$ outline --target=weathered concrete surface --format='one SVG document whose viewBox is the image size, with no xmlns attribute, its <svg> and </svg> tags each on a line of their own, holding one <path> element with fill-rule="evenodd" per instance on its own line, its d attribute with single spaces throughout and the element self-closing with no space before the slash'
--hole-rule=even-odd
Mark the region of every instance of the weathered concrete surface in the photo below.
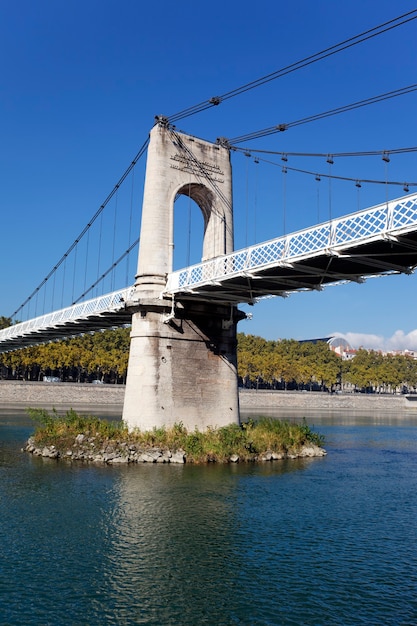
<svg viewBox="0 0 417 626">
<path fill-rule="evenodd" d="M 239 421 L 239 408 L 237 386 L 236 339 L 236 321 L 228 328 L 223 328 L 223 323 L 230 315 L 230 307 L 200 303 L 186 303 L 185 307 L 177 310 L 175 319 L 169 325 L 163 322 L 163 313 L 144 308 L 144 315 L 136 314 L 133 320 L 128 374 L 123 417 L 130 427 L 138 427 L 143 430 L 149 430 L 156 426 L 172 426 L 180 421 L 190 430 L 222 426 Z"/>
<path fill-rule="evenodd" d="M 98 415 L 104 414 L 121 415 L 126 387 L 119 385 L 99 385 L 68 383 L 54 383 L 14 381 L 0 381 L 0 407 L 4 409 L 24 409 L 29 406 L 50 409 L 54 407 L 60 412 L 70 408 Z M 257 390 L 241 390 L 239 394 L 241 412 L 245 412 L 266 410 L 277 411 L 287 410 L 293 412 L 298 411 L 302 414 L 308 411 L 359 411 L 364 412 L 381 410 L 417 414 L 417 396 L 403 396 L 352 394 L 341 395 L 322 393 L 309 393 Z"/>
</svg>

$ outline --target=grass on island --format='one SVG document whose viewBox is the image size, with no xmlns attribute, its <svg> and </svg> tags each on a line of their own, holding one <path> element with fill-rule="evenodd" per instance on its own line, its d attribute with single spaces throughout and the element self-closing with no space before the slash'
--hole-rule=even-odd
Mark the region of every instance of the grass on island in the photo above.
<svg viewBox="0 0 417 626">
<path fill-rule="evenodd" d="M 59 451 L 70 449 L 74 444 L 75 438 L 82 433 L 97 451 L 110 443 L 134 445 L 144 449 L 157 448 L 163 451 L 169 450 L 173 452 L 183 450 L 186 455 L 187 462 L 196 463 L 217 462 L 228 462 L 232 455 L 238 455 L 240 461 L 254 461 L 259 455 L 266 452 L 287 453 L 296 453 L 307 445 L 324 446 L 324 437 L 311 429 L 304 419 L 301 423 L 297 423 L 264 417 L 257 421 L 249 420 L 240 425 L 234 424 L 216 429 L 188 432 L 181 422 L 170 428 L 155 428 L 151 431 L 136 431 L 130 432 L 124 422 L 112 422 L 92 416 L 82 416 L 71 409 L 61 416 L 55 410 L 50 413 L 43 409 L 27 409 L 27 413 L 37 425 L 33 436 L 34 445 L 40 447 L 54 445 Z"/>
</svg>

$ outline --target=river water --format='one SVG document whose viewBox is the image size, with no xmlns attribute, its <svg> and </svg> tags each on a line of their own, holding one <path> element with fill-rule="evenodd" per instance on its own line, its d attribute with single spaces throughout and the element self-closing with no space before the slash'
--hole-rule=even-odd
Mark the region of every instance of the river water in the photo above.
<svg viewBox="0 0 417 626">
<path fill-rule="evenodd" d="M 379 625 L 417 625 L 417 418 L 391 415 L 355 416 L 332 415 L 314 418 L 314 428 L 326 436 L 327 457 L 250 465 L 204 466 L 145 465 L 124 467 L 81 466 L 32 457 L 19 451 L 33 428 L 25 415 L 0 413 L 0 626 L 63 625 L 226 625 Z"/>
</svg>

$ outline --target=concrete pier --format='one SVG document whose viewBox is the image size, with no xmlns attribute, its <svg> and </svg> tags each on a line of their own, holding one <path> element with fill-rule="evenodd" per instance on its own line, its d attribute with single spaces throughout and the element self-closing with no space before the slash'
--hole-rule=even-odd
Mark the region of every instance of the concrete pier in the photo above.
<svg viewBox="0 0 417 626">
<path fill-rule="evenodd" d="M 134 297 L 129 305 L 135 307 L 132 323 L 131 341 L 123 416 L 130 428 L 150 429 L 182 422 L 186 428 L 203 430 L 210 426 L 216 427 L 239 422 L 239 406 L 237 382 L 236 327 L 241 315 L 235 306 L 219 304 L 200 300 L 195 293 L 190 299 L 174 300 L 162 294 L 168 274 L 173 268 L 174 230 L 174 200 L 179 195 L 189 196 L 198 206 L 204 218 L 204 237 L 201 254 L 204 261 L 233 251 L 232 175 L 229 150 L 224 147 L 175 132 L 161 119 L 151 132 L 148 153 L 140 236 L 140 247 Z"/>
</svg>

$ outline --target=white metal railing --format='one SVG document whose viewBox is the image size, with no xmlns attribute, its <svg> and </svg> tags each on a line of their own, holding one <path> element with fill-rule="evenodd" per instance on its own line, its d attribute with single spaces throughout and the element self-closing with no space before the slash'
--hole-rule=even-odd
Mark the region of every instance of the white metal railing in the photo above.
<svg viewBox="0 0 417 626">
<path fill-rule="evenodd" d="M 200 286 L 222 281 L 236 276 L 270 267 L 281 266 L 325 253 L 336 254 L 348 249 L 350 245 L 376 241 L 391 236 L 400 235 L 417 229 L 417 193 L 416 193 L 299 231 L 188 267 L 169 274 L 164 292 L 171 294 L 190 291 Z M 54 329 L 59 329 L 72 322 L 82 322 L 90 317 L 122 310 L 132 298 L 134 287 L 128 287 L 12 326 L 0 331 L 0 343 L 33 335 L 41 331 L 49 331 L 52 338 Z"/>
<path fill-rule="evenodd" d="M 283 265 L 327 251 L 333 253 L 347 248 L 351 245 L 382 239 L 388 235 L 400 234 L 417 228 L 417 193 L 406 196 L 299 231 L 271 240 L 179 270 L 169 274 L 166 287 L 164 291 L 171 294 L 186 291 L 211 282 L 220 281 L 247 272 L 276 265 Z"/>
<path fill-rule="evenodd" d="M 91 316 L 114 311 L 121 310 L 125 305 L 124 303 L 130 299 L 134 288 L 130 287 L 100 296 L 96 298 L 76 304 L 66 308 L 43 315 L 24 322 L 19 323 L 4 329 L 0 330 L 0 342 L 20 337 L 24 337 L 43 329 L 54 328 L 62 326 L 71 321 L 87 319 Z"/>
</svg>

